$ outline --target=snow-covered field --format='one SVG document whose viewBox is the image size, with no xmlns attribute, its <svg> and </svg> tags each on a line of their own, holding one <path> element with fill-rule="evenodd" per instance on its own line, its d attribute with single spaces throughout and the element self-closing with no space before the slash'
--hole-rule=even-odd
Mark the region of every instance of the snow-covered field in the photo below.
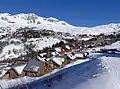
<svg viewBox="0 0 120 89">
<path fill-rule="evenodd" d="M 25 55 L 27 50 L 25 48 L 25 44 L 27 45 L 31 45 L 30 44 L 34 46 L 33 49 L 34 51 L 38 51 L 41 50 L 46 47 L 52 47 L 52 45 L 58 43 L 56 42 L 60 42 L 60 40 L 56 38 L 50 37 L 46 38 L 48 37 L 45 37 L 41 38 L 34 38 L 28 39 L 24 45 L 23 42 L 22 44 L 20 40 L 16 39 L 10 39 L 9 42 L 10 44 L 4 47 L 0 55 L 0 60 L 2 60 L 16 58 L 22 55 Z M 10 42 L 15 42 L 13 43 Z M 31 47 L 32 49 L 32 46 Z"/>
<path fill-rule="evenodd" d="M 0 60 L 11 59 L 12 58 L 16 58 L 24 54 L 25 54 L 24 47 L 24 45 L 22 44 L 19 45 L 12 44 L 5 46 L 3 49 L 1 54 L 0 55 Z"/>
<path fill-rule="evenodd" d="M 45 37 L 43 38 L 32 38 L 30 39 L 26 42 L 27 44 L 32 43 L 34 46 L 35 44 L 34 51 L 36 51 L 41 50 L 46 47 L 52 47 L 52 45 L 58 43 L 56 42 L 60 42 L 60 40 L 56 38 L 48 37 L 49 38 Z"/>
<path fill-rule="evenodd" d="M 120 41 L 118 41 L 110 45 L 107 45 L 103 47 L 98 47 L 94 48 L 90 49 L 92 48 L 86 50 L 87 52 L 91 52 L 100 51 L 100 49 L 105 49 L 103 48 L 108 49 L 118 49 L 116 50 L 120 51 Z"/>
</svg>

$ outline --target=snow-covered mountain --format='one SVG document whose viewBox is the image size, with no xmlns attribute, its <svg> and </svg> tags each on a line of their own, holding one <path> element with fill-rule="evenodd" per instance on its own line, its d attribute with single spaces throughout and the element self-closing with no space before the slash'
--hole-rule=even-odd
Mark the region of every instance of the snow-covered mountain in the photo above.
<svg viewBox="0 0 120 89">
<path fill-rule="evenodd" d="M 56 33 L 53 32 L 54 35 L 53 36 L 49 35 L 50 37 L 48 38 L 43 36 L 42 38 L 40 30 L 41 32 L 43 29 L 43 33 L 47 31 L 51 31 L 52 33 L 52 30 L 56 32 L 58 32 L 69 33 L 73 35 L 80 34 L 87 34 L 96 35 L 101 33 L 105 33 L 108 34 L 112 32 L 115 32 L 120 31 L 120 24 L 111 24 L 99 26 L 89 28 L 87 27 L 78 27 L 71 25 L 64 21 L 62 21 L 58 19 L 52 17 L 48 18 L 44 18 L 32 13 L 26 14 L 20 14 L 12 15 L 7 13 L 4 13 L 0 14 L 0 60 L 15 58 L 16 58 L 22 55 L 25 55 L 27 51 L 25 47 L 28 46 L 34 45 L 33 49 L 31 50 L 37 51 L 46 47 L 51 46 L 54 44 L 55 44 L 61 40 L 61 36 L 60 38 L 56 37 Z M 26 29 L 30 29 L 29 30 L 33 29 L 35 31 L 32 31 L 26 32 Z M 36 31 L 38 32 L 33 32 Z M 65 37 L 68 38 L 70 37 Z"/>
<path fill-rule="evenodd" d="M 21 27 L 36 27 L 34 28 L 38 30 L 43 29 L 52 30 L 58 32 L 68 32 L 72 34 L 89 34 L 96 35 L 102 33 L 108 33 L 118 31 L 120 30 L 120 24 L 111 24 L 98 26 L 89 28 L 87 27 L 79 27 L 73 26 L 69 24 L 64 21 L 59 21 L 61 20 L 52 17 L 48 18 L 44 18 L 32 13 L 26 14 L 18 14 L 12 15 L 7 13 L 4 13 L 0 14 L 0 35 L 3 35 L 9 32 L 9 33 L 11 32 L 15 32 L 16 30 L 17 29 Z"/>
</svg>

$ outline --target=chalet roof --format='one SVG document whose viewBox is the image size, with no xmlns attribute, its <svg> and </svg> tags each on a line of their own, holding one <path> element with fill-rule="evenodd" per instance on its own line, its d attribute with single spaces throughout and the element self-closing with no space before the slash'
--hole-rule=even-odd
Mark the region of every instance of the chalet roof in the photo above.
<svg viewBox="0 0 120 89">
<path fill-rule="evenodd" d="M 87 52 L 84 53 L 85 57 L 86 56 L 90 54 Z"/>
<path fill-rule="evenodd" d="M 57 52 L 52 52 L 50 53 L 54 56 L 60 54 Z"/>
<path fill-rule="evenodd" d="M 39 56 L 37 56 L 37 59 L 40 61 L 46 62 L 45 61 L 46 58 L 42 58 Z"/>
<path fill-rule="evenodd" d="M 42 56 L 40 57 L 45 57 L 43 56 L 48 54 L 46 53 L 42 53 L 38 55 Z"/>
<path fill-rule="evenodd" d="M 24 69 L 24 71 L 34 72 L 38 72 L 39 71 L 43 68 L 44 64 L 44 62 L 43 61 L 31 60 L 30 60 Z"/>
<path fill-rule="evenodd" d="M 84 58 L 84 53 L 75 53 L 75 57 L 78 58 Z"/>
<path fill-rule="evenodd" d="M 72 54 L 67 54 L 67 57 L 71 59 L 72 60 L 74 60 L 76 57 Z"/>
<path fill-rule="evenodd" d="M 54 57 L 50 59 L 52 60 L 60 66 L 62 65 L 62 63 L 66 60 L 64 58 L 58 57 Z"/>
<path fill-rule="evenodd" d="M 0 73 L 1 71 L 0 76 L 1 79 L 5 74 L 7 71 L 8 70 L 1 70 Z"/>
<path fill-rule="evenodd" d="M 11 69 L 12 67 L 18 74 L 22 74 L 23 70 L 26 65 L 27 64 L 22 65 L 24 64 L 20 65 L 14 65 L 10 67 L 6 67 L 5 69 L 1 70 L 0 77 L 1 79 L 7 72 L 7 71 Z"/>
<path fill-rule="evenodd" d="M 37 59 L 40 61 L 47 62 L 51 59 L 49 58 L 44 58 L 46 57 L 42 58 L 39 56 L 37 56 Z"/>
<path fill-rule="evenodd" d="M 23 65 L 16 65 L 11 67 L 13 68 L 18 72 L 16 73 L 22 74 L 24 67 L 25 69 L 26 64 L 21 64 Z"/>
<path fill-rule="evenodd" d="M 45 59 L 47 62 L 51 60 L 51 58 L 47 58 Z"/>
<path fill-rule="evenodd" d="M 68 45 L 65 46 L 66 49 L 70 49 L 70 46 Z"/>
<path fill-rule="evenodd" d="M 6 67 L 8 68 L 4 68 L 4 69 L 0 71 L 0 78 L 2 78 L 5 74 L 11 67 Z"/>
<path fill-rule="evenodd" d="M 56 50 L 54 51 L 61 52 L 61 47 L 59 47 L 54 49 Z"/>
</svg>

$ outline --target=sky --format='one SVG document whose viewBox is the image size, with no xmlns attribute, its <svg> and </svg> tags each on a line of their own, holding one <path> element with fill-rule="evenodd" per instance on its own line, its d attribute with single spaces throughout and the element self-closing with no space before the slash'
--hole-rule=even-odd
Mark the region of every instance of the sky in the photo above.
<svg viewBox="0 0 120 89">
<path fill-rule="evenodd" d="M 8 13 L 12 14 L 23 13 L 34 13 L 40 16 L 45 17 L 54 17 L 61 20 L 64 20 L 68 23 L 77 26 L 85 26 L 89 27 L 106 24 L 113 23 L 120 23 L 120 0 L 0 0 L 0 13 Z"/>
</svg>

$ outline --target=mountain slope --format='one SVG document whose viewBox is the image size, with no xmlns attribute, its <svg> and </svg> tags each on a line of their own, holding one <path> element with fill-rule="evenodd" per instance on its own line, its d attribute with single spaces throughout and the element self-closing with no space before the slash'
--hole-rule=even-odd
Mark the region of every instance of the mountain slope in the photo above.
<svg viewBox="0 0 120 89">
<path fill-rule="evenodd" d="M 24 27 L 36 27 L 37 30 L 44 29 L 57 31 L 55 32 L 68 32 L 72 34 L 89 34 L 96 35 L 102 33 L 108 33 L 116 31 L 119 31 L 120 29 L 120 24 L 111 24 L 99 26 L 89 28 L 87 27 L 79 27 L 73 26 L 69 24 L 64 21 L 61 21 L 57 19 L 52 17 L 48 18 L 44 18 L 32 13 L 26 14 L 19 14 L 13 15 L 6 13 L 2 13 L 4 14 L 0 14 L 0 27 L 4 27 L 4 28 L 9 27 L 10 27 L 12 31 L 10 32 L 15 31 L 16 31 L 17 28 Z M 1 32 L 5 34 L 5 31 L 1 31 L 3 30 L 0 28 L 0 35 L 1 33 Z"/>
</svg>

